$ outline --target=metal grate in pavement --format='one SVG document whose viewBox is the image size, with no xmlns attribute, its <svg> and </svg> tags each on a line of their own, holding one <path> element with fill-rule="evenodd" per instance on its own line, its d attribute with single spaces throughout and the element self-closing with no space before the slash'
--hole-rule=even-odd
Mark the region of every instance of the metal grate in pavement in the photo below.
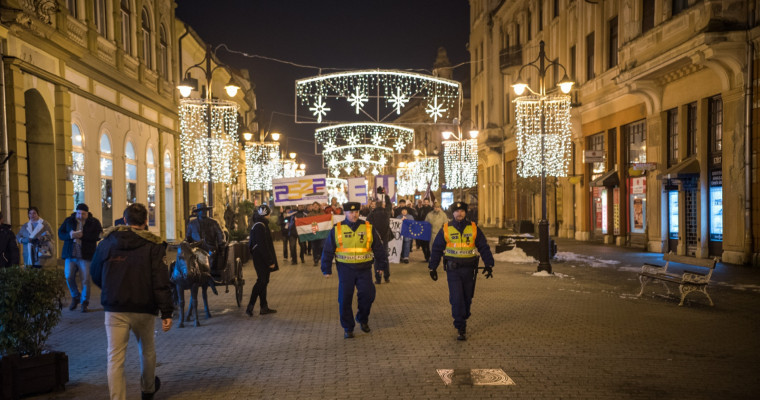
<svg viewBox="0 0 760 400">
<path fill-rule="evenodd" d="M 445 385 L 464 386 L 497 386 L 516 385 L 514 381 L 501 369 L 436 369 L 438 373 Z"/>
</svg>

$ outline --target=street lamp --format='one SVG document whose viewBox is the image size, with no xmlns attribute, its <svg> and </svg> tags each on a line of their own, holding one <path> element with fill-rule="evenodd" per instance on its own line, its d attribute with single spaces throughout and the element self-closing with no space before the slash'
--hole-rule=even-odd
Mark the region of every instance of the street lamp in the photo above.
<svg viewBox="0 0 760 400">
<path fill-rule="evenodd" d="M 453 120 L 456 131 L 442 131 L 444 154 L 443 158 L 444 166 L 444 172 L 447 189 L 462 189 L 474 187 L 477 183 L 477 165 L 478 161 L 477 154 L 477 138 L 479 131 L 472 120 L 467 119 L 460 123 L 458 119 Z M 464 136 L 463 127 L 469 120 L 470 129 L 466 131 L 469 137 L 469 139 Z"/>
<path fill-rule="evenodd" d="M 533 176 L 540 169 L 541 187 L 541 219 L 539 223 L 539 232 L 540 248 L 538 270 L 551 273 L 549 226 L 547 211 L 546 177 L 547 173 L 547 141 L 550 148 L 551 173 L 555 176 L 566 176 L 567 162 L 566 156 L 570 144 L 569 129 L 570 99 L 566 94 L 572 89 L 573 81 L 569 79 L 565 67 L 547 57 L 544 49 L 545 45 L 544 41 L 540 41 L 539 54 L 535 60 L 521 67 L 518 73 L 518 78 L 512 86 L 516 94 L 520 96 L 527 90 L 532 94 L 515 99 L 518 109 L 518 152 L 523 153 L 538 150 L 540 154 L 540 162 L 531 164 L 531 160 L 536 154 L 517 154 L 521 164 L 519 170 L 521 176 Z M 547 95 L 546 84 L 546 74 L 549 67 L 562 68 L 565 76 L 556 84 L 564 95 Z M 522 72 L 527 66 L 537 69 L 539 80 L 539 92 L 533 91 L 522 78 Z M 528 133 L 523 127 L 534 128 L 533 124 L 535 112 L 540 114 L 539 141 L 533 137 L 529 138 Z M 547 113 L 551 113 L 549 122 L 551 135 L 547 135 Z"/>
</svg>

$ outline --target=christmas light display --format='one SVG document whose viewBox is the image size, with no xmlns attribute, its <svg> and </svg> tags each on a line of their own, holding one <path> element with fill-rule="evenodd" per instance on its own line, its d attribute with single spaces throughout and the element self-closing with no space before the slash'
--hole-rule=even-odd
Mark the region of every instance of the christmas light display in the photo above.
<svg viewBox="0 0 760 400">
<path fill-rule="evenodd" d="M 468 188 L 476 186 L 477 182 L 477 168 L 478 164 L 477 145 L 477 139 L 470 139 L 458 141 L 443 141 L 444 153 L 444 172 L 447 189 Z"/>
<path fill-rule="evenodd" d="M 180 135 L 183 179 L 189 182 L 206 182 L 231 183 L 238 173 L 237 159 L 238 155 L 238 105 L 233 102 L 213 99 L 181 99 L 179 113 L 181 136 Z M 211 134 L 209 139 L 209 129 Z"/>
<path fill-rule="evenodd" d="M 396 170 L 396 193 L 401 196 L 409 196 L 414 195 L 416 187 L 416 183 L 414 182 L 418 179 L 414 175 L 413 162 L 403 167 L 398 167 Z"/>
<path fill-rule="evenodd" d="M 416 190 L 420 192 L 426 192 L 429 183 L 431 191 L 437 191 L 439 188 L 439 157 L 418 157 L 413 164 L 413 175 L 415 178 Z"/>
<path fill-rule="evenodd" d="M 375 175 L 379 174 L 392 156 L 394 150 L 400 152 L 413 140 L 415 130 L 388 124 L 362 123 L 354 123 L 329 126 L 315 130 L 315 137 L 317 144 L 322 146 L 322 154 L 330 175 L 336 178 L 351 175 L 355 170 L 362 174 L 369 172 Z"/>
<path fill-rule="evenodd" d="M 516 122 L 517 128 L 516 141 L 518 153 L 517 174 L 523 177 L 540 177 L 542 169 L 541 124 L 541 115 L 544 114 L 545 121 L 544 128 L 544 145 L 543 152 L 545 171 L 546 176 L 563 177 L 567 175 L 567 171 L 571 149 L 571 128 L 570 117 L 571 101 L 569 96 L 556 94 L 542 97 L 534 95 L 517 97 L 514 101 L 516 105 Z"/>
<path fill-rule="evenodd" d="M 332 178 L 328 177 L 326 184 L 329 199 L 335 197 L 340 204 L 344 203 L 348 201 L 346 196 L 347 180 L 345 179 Z"/>
<path fill-rule="evenodd" d="M 282 177 L 283 173 L 283 165 L 280 161 L 280 152 L 279 143 L 246 143 L 245 150 L 247 186 L 248 190 L 272 190 L 272 179 Z"/>
<path fill-rule="evenodd" d="M 381 122 L 395 114 L 400 115 L 403 108 L 412 100 L 416 100 L 425 106 L 430 119 L 417 123 L 424 124 L 434 124 L 441 120 L 448 122 L 460 117 L 461 93 L 461 86 L 460 82 L 422 74 L 389 70 L 362 70 L 329 74 L 297 80 L 295 89 L 296 101 L 295 116 L 298 123 L 314 123 L 314 116 L 317 123 L 328 122 L 332 123 L 353 121 L 340 120 L 352 114 L 365 116 L 364 121 Z M 351 107 L 351 113 L 340 112 L 345 104 Z M 331 119 L 327 117 L 334 107 L 336 109 Z"/>
</svg>

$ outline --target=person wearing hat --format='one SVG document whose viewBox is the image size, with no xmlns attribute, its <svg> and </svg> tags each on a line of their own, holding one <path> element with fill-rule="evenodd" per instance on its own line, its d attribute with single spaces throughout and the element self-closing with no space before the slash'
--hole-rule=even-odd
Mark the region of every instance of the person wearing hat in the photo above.
<svg viewBox="0 0 760 400">
<path fill-rule="evenodd" d="M 385 191 L 385 190 L 382 186 L 378 186 L 376 190 L 376 194 L 378 199 L 378 205 L 381 197 L 383 199 L 382 202 L 384 206 L 389 213 L 392 213 L 393 209 L 392 207 L 393 207 L 391 200 L 389 196 Z"/>
<path fill-rule="evenodd" d="M 381 235 L 374 239 L 381 239 L 386 248 L 392 237 L 392 232 L 390 226 L 390 212 L 384 207 L 384 196 L 380 193 L 377 197 L 376 205 L 370 212 L 366 219 L 379 233 Z M 386 283 L 389 283 L 389 266 L 387 262 L 383 270 L 379 269 L 380 263 L 375 259 L 375 284 L 381 284 L 381 275 L 383 275 Z"/>
<path fill-rule="evenodd" d="M 344 338 L 348 339 L 354 337 L 353 331 L 355 326 L 355 321 L 359 323 L 363 332 L 371 332 L 368 322 L 371 306 L 375 298 L 375 289 L 372 279 L 372 268 L 374 260 L 378 260 L 378 269 L 382 270 L 387 268 L 388 262 L 385 245 L 379 232 L 368 222 L 359 220 L 360 202 L 350 202 L 342 204 L 346 216 L 345 220 L 336 224 L 325 241 L 321 261 L 321 269 L 324 276 L 328 279 L 332 274 L 332 263 L 335 258 L 339 281 L 338 298 L 341 325 L 344 330 Z M 352 306 L 354 287 L 357 291 L 358 310 L 354 318 Z"/>
<path fill-rule="evenodd" d="M 76 211 L 64 220 L 58 231 L 58 238 L 64 242 L 61 256 L 65 261 L 65 275 L 68 287 L 72 298 L 69 309 L 73 311 L 81 301 L 83 313 L 88 311 L 90 291 L 90 264 L 103 229 L 99 220 L 92 216 L 86 204 L 81 203 L 76 206 Z M 80 293 L 77 281 L 77 273 L 81 280 L 82 288 Z"/>
<path fill-rule="evenodd" d="M 454 326 L 458 332 L 457 340 L 466 340 L 466 322 L 470 315 L 470 310 L 475 287 L 479 258 L 483 259 L 484 264 L 483 273 L 486 278 L 491 278 L 494 259 L 484 234 L 477 225 L 466 218 L 467 204 L 462 202 L 455 202 L 452 206 L 453 220 L 444 224 L 442 229 L 438 232 L 433 243 L 428 267 L 433 281 L 438 280 L 437 269 L 441 258 L 443 257 L 444 269 L 447 273 L 447 278 L 449 289 L 449 296 L 454 322 Z"/>
<path fill-rule="evenodd" d="M 218 256 L 226 244 L 225 238 L 220 225 L 217 221 L 211 218 L 210 211 L 213 207 L 209 207 L 204 203 L 198 203 L 192 213 L 196 215 L 196 219 L 191 219 L 188 225 L 186 235 L 186 242 L 191 243 L 202 242 L 202 248 L 207 251 L 212 251 L 211 262 L 210 266 L 212 275 L 218 274 L 218 271 L 224 269 L 223 261 L 218 260 Z"/>
<path fill-rule="evenodd" d="M 276 310 L 268 307 L 267 294 L 267 288 L 269 281 L 270 273 L 279 269 L 277 258 L 274 247 L 269 226 L 269 217 L 271 210 L 267 204 L 261 204 L 255 211 L 253 217 L 253 225 L 249 237 L 249 249 L 257 276 L 257 280 L 252 289 L 251 296 L 245 313 L 252 318 L 253 310 L 257 299 L 260 299 L 260 315 L 276 313 Z"/>
</svg>

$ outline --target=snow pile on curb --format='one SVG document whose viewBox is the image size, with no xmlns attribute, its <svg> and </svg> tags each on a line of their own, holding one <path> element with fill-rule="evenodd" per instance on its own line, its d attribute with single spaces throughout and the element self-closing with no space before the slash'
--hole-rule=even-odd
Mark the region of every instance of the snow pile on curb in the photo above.
<svg viewBox="0 0 760 400">
<path fill-rule="evenodd" d="M 561 262 L 578 262 L 587 264 L 594 268 L 609 267 L 620 263 L 620 261 L 614 260 L 599 259 L 592 256 L 581 255 L 570 252 L 557 252 L 555 257 L 556 261 Z"/>
<path fill-rule="evenodd" d="M 555 272 L 551 274 L 544 270 L 544 271 L 535 272 L 531 274 L 531 276 L 538 277 L 557 277 L 561 279 L 565 278 L 569 278 L 569 276 L 561 273 Z"/>
<path fill-rule="evenodd" d="M 495 261 L 503 262 L 518 263 L 534 263 L 538 261 L 532 257 L 528 256 L 520 247 L 515 247 L 511 250 L 502 252 L 494 255 Z"/>
</svg>

